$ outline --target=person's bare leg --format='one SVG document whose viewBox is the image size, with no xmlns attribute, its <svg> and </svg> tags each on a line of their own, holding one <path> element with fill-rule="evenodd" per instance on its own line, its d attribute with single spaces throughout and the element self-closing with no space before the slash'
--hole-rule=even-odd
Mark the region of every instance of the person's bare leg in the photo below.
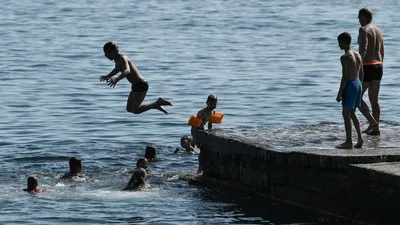
<svg viewBox="0 0 400 225">
<path fill-rule="evenodd" d="M 356 148 L 361 148 L 364 142 L 362 136 L 360 124 L 359 120 L 356 114 L 355 115 L 355 110 L 352 110 L 351 113 L 351 118 L 355 127 L 357 133 L 358 139 L 357 143 L 355 143 L 357 144 L 353 146 Z"/>
<path fill-rule="evenodd" d="M 366 91 L 369 87 L 370 82 L 363 82 L 363 87 L 361 99 L 361 103 L 359 108 L 360 112 L 364 115 L 364 117 L 368 120 L 369 124 L 368 128 L 361 133 L 366 133 L 368 132 L 374 127 L 378 126 L 378 124 L 375 120 L 371 113 L 369 108 L 365 101 L 363 100 L 363 96 Z"/>
<path fill-rule="evenodd" d="M 369 90 L 368 92 L 369 98 L 371 105 L 372 110 L 372 114 L 377 124 L 379 124 L 380 118 L 380 105 L 378 100 L 379 96 L 380 86 L 381 81 L 379 80 L 372 80 L 370 84 Z M 367 133 L 367 134 L 378 135 L 380 134 L 379 126 L 375 126 L 368 132 Z"/>
<path fill-rule="evenodd" d="M 344 122 L 346 135 L 346 139 L 344 143 L 341 144 L 336 146 L 336 148 L 345 149 L 349 149 L 353 148 L 351 132 L 352 132 L 351 127 L 351 109 L 346 107 L 343 107 L 342 115 L 343 115 Z"/>
<path fill-rule="evenodd" d="M 157 103 L 158 103 L 162 106 L 163 105 L 167 105 L 172 106 L 172 103 L 168 101 L 161 97 L 159 97 L 157 101 Z"/>
<path fill-rule="evenodd" d="M 147 91 L 143 92 L 131 92 L 129 97 L 128 99 L 128 103 L 131 106 L 129 112 L 131 112 L 135 114 L 140 114 L 147 111 L 151 109 L 157 109 L 164 113 L 164 114 L 168 114 L 168 112 L 162 107 L 158 101 L 150 103 L 151 104 L 142 104 L 146 96 L 147 92 Z"/>
</svg>

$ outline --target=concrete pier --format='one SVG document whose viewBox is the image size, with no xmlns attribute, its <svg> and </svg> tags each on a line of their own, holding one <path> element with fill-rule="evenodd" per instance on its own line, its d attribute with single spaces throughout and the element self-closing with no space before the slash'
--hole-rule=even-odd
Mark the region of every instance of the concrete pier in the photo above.
<svg viewBox="0 0 400 225">
<path fill-rule="evenodd" d="M 272 199 L 312 210 L 356 224 L 390 224 L 397 219 L 397 212 L 400 207 L 400 192 L 396 192 L 400 186 L 400 152 L 399 131 L 400 126 L 386 123 L 381 123 L 381 136 L 364 135 L 364 145 L 362 149 L 341 150 L 333 147 L 343 142 L 345 136 L 343 124 L 327 123 L 322 123 L 317 125 L 305 126 L 267 127 L 245 127 L 233 129 L 216 129 L 208 131 L 198 131 L 198 144 L 201 150 L 199 160 L 203 170 L 203 176 L 190 182 L 240 195 L 251 195 L 259 198 Z"/>
</svg>

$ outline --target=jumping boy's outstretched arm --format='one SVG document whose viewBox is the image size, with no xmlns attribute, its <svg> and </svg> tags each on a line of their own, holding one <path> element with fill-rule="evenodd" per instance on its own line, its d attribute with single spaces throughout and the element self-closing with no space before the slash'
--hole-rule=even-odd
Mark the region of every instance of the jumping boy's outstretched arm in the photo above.
<svg viewBox="0 0 400 225">
<path fill-rule="evenodd" d="M 119 72 L 119 68 L 115 67 L 109 74 L 105 76 L 102 76 L 98 79 L 101 81 L 103 81 L 108 80 Z"/>
<path fill-rule="evenodd" d="M 112 70 L 108 76 L 107 74 L 107 77 L 110 76 L 107 82 L 110 87 L 115 87 L 115 86 L 118 82 L 119 81 L 124 78 L 131 73 L 128 61 L 125 56 L 121 56 L 121 60 L 120 62 L 116 62 L 116 65 L 113 71 Z M 118 77 L 114 78 L 116 79 L 110 78 L 119 72 L 120 70 L 121 72 L 121 73 Z"/>
</svg>

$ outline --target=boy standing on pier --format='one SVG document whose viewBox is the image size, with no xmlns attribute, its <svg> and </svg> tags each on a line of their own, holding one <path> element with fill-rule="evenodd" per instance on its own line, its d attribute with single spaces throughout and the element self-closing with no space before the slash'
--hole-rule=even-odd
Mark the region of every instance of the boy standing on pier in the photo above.
<svg viewBox="0 0 400 225">
<path fill-rule="evenodd" d="M 197 127 L 192 126 L 191 132 L 192 136 L 191 146 L 194 148 L 196 144 L 197 136 L 197 130 L 202 129 L 200 130 L 204 130 L 204 127 L 207 122 L 208 124 L 208 129 L 212 129 L 212 124 L 210 120 L 213 116 L 215 114 L 215 110 L 217 106 L 218 102 L 217 96 L 214 94 L 210 94 L 207 99 L 206 103 L 206 107 L 200 110 L 197 114 L 197 118 L 201 120 L 202 120 L 201 126 Z M 204 162 L 204 158 L 200 149 L 199 160 L 199 165 L 197 173 L 200 174 L 202 173 L 202 166 Z"/>
<path fill-rule="evenodd" d="M 338 102 L 342 101 L 342 113 L 344 121 L 346 136 L 346 141 L 335 148 L 348 149 L 353 148 L 352 137 L 352 132 L 351 121 L 353 121 L 358 137 L 358 141 L 354 147 L 357 148 L 361 148 L 363 144 L 363 139 L 361 133 L 360 123 L 358 118 L 355 112 L 356 108 L 360 106 L 362 89 L 362 84 L 360 80 L 363 80 L 364 73 L 363 75 L 362 59 L 359 53 L 355 52 L 350 46 L 351 41 L 351 37 L 349 33 L 345 32 L 338 35 L 338 43 L 340 48 L 346 52 L 340 58 L 342 66 L 342 76 L 341 81 L 336 100 Z"/>
</svg>

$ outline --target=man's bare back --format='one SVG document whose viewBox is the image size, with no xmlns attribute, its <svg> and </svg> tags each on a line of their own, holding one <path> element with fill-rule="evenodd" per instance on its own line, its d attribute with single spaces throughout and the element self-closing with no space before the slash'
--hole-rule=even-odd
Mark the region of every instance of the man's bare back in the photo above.
<svg viewBox="0 0 400 225">
<path fill-rule="evenodd" d="M 366 25 L 361 27 L 360 26 L 359 33 L 358 41 L 359 47 L 359 51 L 362 57 L 364 63 L 382 62 L 384 57 L 383 37 L 381 32 L 374 24 L 370 23 Z"/>
</svg>

